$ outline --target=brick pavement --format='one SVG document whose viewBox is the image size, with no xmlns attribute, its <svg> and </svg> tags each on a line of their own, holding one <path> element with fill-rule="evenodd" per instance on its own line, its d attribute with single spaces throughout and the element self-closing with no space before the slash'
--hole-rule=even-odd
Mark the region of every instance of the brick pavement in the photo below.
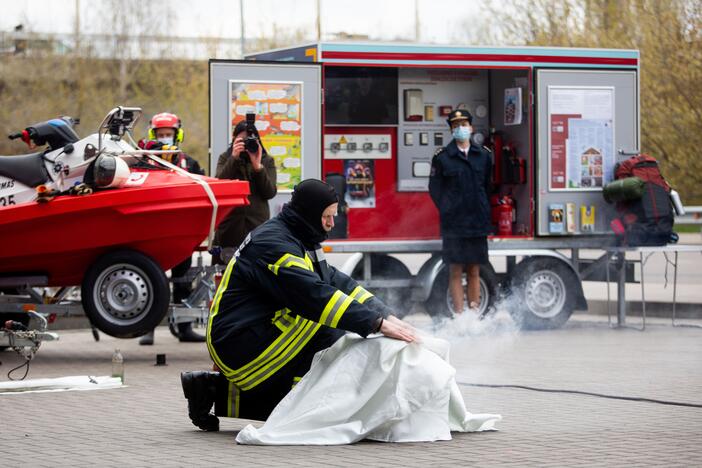
<svg viewBox="0 0 702 468">
<path fill-rule="evenodd" d="M 461 387 L 468 409 L 477 412 L 497 412 L 503 415 L 499 433 L 456 434 L 450 442 L 397 444 L 364 442 L 350 446 L 320 447 L 265 447 L 237 446 L 234 435 L 249 421 L 224 419 L 219 433 L 203 433 L 189 423 L 178 377 L 181 370 L 206 368 L 209 362 L 204 344 L 178 343 L 165 328 L 158 328 L 154 347 L 140 347 L 135 340 L 118 340 L 104 336 L 96 344 L 87 330 L 61 331 L 61 341 L 43 345 L 31 367 L 29 378 L 109 374 L 111 353 L 118 346 L 124 354 L 127 387 L 113 390 L 7 395 L 0 396 L 0 467 L 82 466 L 402 466 L 702 466 L 702 409 L 504 388 Z M 702 404 L 702 329 L 678 328 L 653 323 L 644 333 L 626 329 L 613 331 L 594 316 L 582 316 L 570 321 L 564 329 L 546 332 L 517 333 L 504 321 L 489 335 L 453 337 L 451 357 L 460 382 L 488 384 L 516 384 L 587 391 Z M 0 380 L 6 380 L 6 372 L 19 361 L 13 352 L 1 352 Z M 154 367 L 156 353 L 167 353 L 168 367 Z"/>
</svg>

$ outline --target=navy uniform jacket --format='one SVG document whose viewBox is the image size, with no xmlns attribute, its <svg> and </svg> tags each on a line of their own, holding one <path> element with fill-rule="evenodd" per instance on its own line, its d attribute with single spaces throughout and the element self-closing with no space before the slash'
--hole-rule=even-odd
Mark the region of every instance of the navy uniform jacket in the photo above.
<svg viewBox="0 0 702 468">
<path fill-rule="evenodd" d="M 449 238 L 486 236 L 492 232 L 489 199 L 492 163 L 490 153 L 487 149 L 471 144 L 467 157 L 459 149 L 456 143 L 453 139 L 448 145 L 437 152 L 433 158 L 429 186 L 430 195 L 439 211 L 442 237 Z"/>
<path fill-rule="evenodd" d="M 304 349 L 315 346 L 315 342 L 327 335 L 326 345 L 343 335 L 343 330 L 355 332 L 364 337 L 377 330 L 381 317 L 387 316 L 390 311 L 382 302 L 348 276 L 327 264 L 319 245 L 303 243 L 305 230 L 310 227 L 297 213 L 286 205 L 279 215 L 255 229 L 243 243 L 228 265 L 211 306 L 207 335 L 207 344 L 212 358 L 227 378 L 243 391 L 252 389 L 282 368 Z"/>
</svg>

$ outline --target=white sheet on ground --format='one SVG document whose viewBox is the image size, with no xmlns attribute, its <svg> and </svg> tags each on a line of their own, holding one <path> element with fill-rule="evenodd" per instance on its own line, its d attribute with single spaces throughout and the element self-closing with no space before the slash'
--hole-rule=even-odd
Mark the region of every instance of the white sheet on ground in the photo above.
<svg viewBox="0 0 702 468">
<path fill-rule="evenodd" d="M 467 411 L 460 391 L 455 381 L 455 370 L 448 362 L 449 343 L 443 340 L 424 336 L 421 344 L 409 343 L 380 336 L 364 339 L 356 335 L 347 334 L 331 347 L 316 354 L 310 370 L 274 410 L 262 427 L 247 426 L 237 434 L 236 442 L 242 444 L 279 445 L 329 445 L 353 443 L 363 439 L 390 442 L 402 442 L 451 440 L 451 430 L 464 432 L 492 430 L 502 416 L 495 414 L 472 414 Z"/>
<path fill-rule="evenodd" d="M 0 382 L 0 395 L 25 393 L 50 392 L 76 390 L 93 390 L 114 388 L 118 388 L 123 386 L 120 378 L 105 376 L 66 376 L 68 377 L 33 379 L 18 381 L 10 381 Z"/>
</svg>

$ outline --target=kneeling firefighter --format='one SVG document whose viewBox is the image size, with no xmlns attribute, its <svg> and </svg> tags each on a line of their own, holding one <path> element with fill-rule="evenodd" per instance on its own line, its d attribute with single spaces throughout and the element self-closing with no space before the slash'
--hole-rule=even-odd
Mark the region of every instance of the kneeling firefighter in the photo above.
<svg viewBox="0 0 702 468">
<path fill-rule="evenodd" d="M 296 186 L 290 203 L 286 204 L 280 214 L 257 228 L 248 235 L 228 265 L 211 306 L 207 334 L 207 343 L 210 355 L 220 372 L 187 372 L 180 375 L 192 422 L 202 430 L 215 431 L 219 428 L 218 416 L 265 420 L 275 407 L 309 369 L 315 353 L 330 346 L 348 330 L 364 337 L 377 331 L 386 336 L 411 342 L 416 338 L 412 327 L 393 316 L 389 308 L 355 281 L 326 262 L 320 244 L 333 227 L 339 199 L 333 187 L 319 180 L 308 179 Z M 209 413 L 214 402 L 215 416 Z"/>
</svg>

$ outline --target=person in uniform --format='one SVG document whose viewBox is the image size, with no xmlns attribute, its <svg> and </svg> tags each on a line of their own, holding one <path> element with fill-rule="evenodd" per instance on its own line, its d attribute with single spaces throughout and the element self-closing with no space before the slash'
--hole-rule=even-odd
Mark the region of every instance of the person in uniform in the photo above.
<svg viewBox="0 0 702 468">
<path fill-rule="evenodd" d="M 165 112 L 153 115 L 148 132 L 148 138 L 140 141 L 138 145 L 141 149 L 152 150 L 177 149 L 184 139 L 184 132 L 180 118 L 176 114 Z M 190 255 L 180 263 L 171 269 L 171 278 L 173 282 L 173 303 L 180 304 L 192 293 L 192 281 L 188 281 L 187 274 L 192 265 L 192 257 Z M 193 174 L 204 175 L 204 171 L 196 160 L 180 150 L 172 153 L 162 154 L 158 156 Z M 205 341 L 205 336 L 194 331 L 191 322 L 185 322 L 176 324 L 173 330 L 180 342 L 201 342 Z M 139 341 L 139 345 L 154 345 L 154 330 L 141 337 Z"/>
<path fill-rule="evenodd" d="M 330 346 L 346 332 L 354 332 L 364 337 L 379 332 L 386 336 L 411 342 L 416 338 L 412 327 L 393 316 L 390 308 L 348 276 L 327 264 L 320 244 L 333 227 L 338 204 L 338 197 L 333 187 L 319 180 L 308 179 L 295 186 L 291 201 L 284 206 L 280 214 L 252 231 L 242 243 L 227 267 L 211 306 L 207 334 L 207 344 L 210 355 L 220 372 L 187 372 L 180 375 L 191 421 L 202 430 L 215 431 L 219 428 L 218 416 L 265 420 L 276 406 L 309 369 L 315 353 Z M 215 414 L 209 414 L 214 402 Z"/>
<path fill-rule="evenodd" d="M 450 112 L 447 121 L 452 131 L 453 139 L 449 144 L 436 152 L 432 160 L 429 184 L 430 195 L 439 212 L 442 241 L 442 259 L 449 269 L 449 290 L 455 314 L 464 312 L 464 293 L 462 279 L 463 274 L 467 274 L 467 288 L 465 295 L 468 300 L 468 308 L 476 313 L 480 307 L 479 265 L 488 263 L 487 235 L 492 231 L 489 200 L 492 164 L 489 150 L 471 143 L 472 128 L 472 115 L 466 110 L 461 109 Z"/>
</svg>

